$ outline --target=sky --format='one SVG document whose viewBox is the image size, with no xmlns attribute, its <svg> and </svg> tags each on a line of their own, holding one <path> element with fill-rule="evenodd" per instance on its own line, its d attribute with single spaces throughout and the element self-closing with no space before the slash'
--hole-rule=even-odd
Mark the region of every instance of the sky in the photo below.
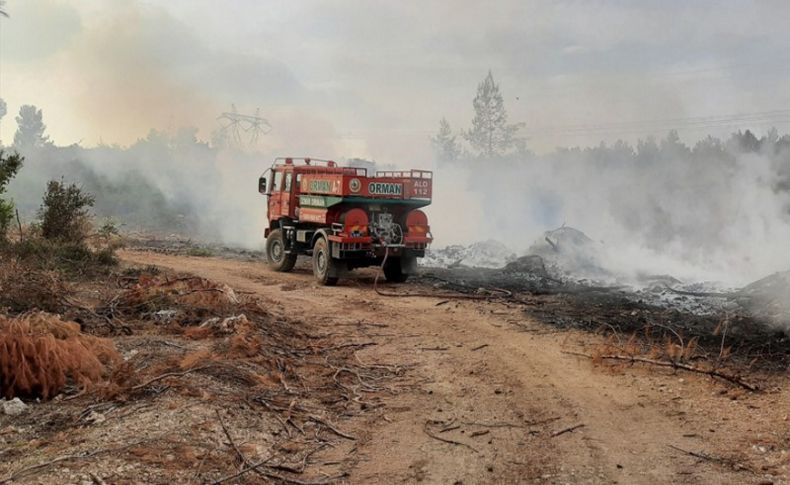
<svg viewBox="0 0 790 485">
<path fill-rule="evenodd" d="M 523 122 L 528 147 L 539 154 L 561 146 L 587 146 L 654 135 L 659 137 L 675 126 L 689 144 L 710 133 L 721 136 L 740 128 L 790 130 L 789 2 L 683 1 L 406 1 L 108 0 L 8 0 L 5 7 L 11 18 L 0 20 L 0 96 L 8 102 L 9 114 L 1 121 L 0 139 L 11 141 L 15 127 L 13 116 L 23 103 L 42 107 L 49 134 L 58 145 L 130 144 L 153 128 L 172 132 L 182 126 L 195 126 L 204 140 L 218 127 L 217 116 L 235 105 L 239 112 L 264 115 L 274 128 L 262 141 L 265 150 L 281 154 L 367 158 L 403 166 L 425 166 L 431 158 L 429 137 L 437 131 L 439 118 L 446 117 L 457 133 L 470 126 L 475 88 L 490 69 L 501 88 L 511 122 Z"/>
</svg>

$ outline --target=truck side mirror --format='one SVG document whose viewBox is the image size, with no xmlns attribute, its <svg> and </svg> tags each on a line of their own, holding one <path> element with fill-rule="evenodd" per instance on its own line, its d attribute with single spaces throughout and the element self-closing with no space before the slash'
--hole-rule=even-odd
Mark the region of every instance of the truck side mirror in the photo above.
<svg viewBox="0 0 790 485">
<path fill-rule="evenodd" d="M 264 194 L 268 193 L 267 192 L 267 181 L 265 177 L 260 177 L 259 180 L 259 185 L 258 190 L 259 188 L 259 193 Z"/>
</svg>

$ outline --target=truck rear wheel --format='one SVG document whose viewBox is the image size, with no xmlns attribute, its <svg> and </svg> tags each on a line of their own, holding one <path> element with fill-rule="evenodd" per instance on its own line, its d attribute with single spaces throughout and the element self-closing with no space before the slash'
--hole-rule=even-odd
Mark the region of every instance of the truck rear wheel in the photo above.
<svg viewBox="0 0 790 485">
<path fill-rule="evenodd" d="M 297 254 L 288 254 L 285 250 L 285 244 L 282 231 L 279 228 L 271 231 L 266 239 L 266 255 L 270 268 L 278 272 L 288 272 L 292 270 L 295 265 L 297 258 Z"/>
<path fill-rule="evenodd" d="M 401 283 L 405 282 L 409 278 L 409 274 L 405 272 L 402 266 L 401 258 L 394 258 L 388 260 L 384 267 L 384 274 L 388 282 L 397 283 Z"/>
<path fill-rule="evenodd" d="M 315 243 L 313 250 L 313 270 L 316 280 L 321 284 L 325 286 L 333 286 L 337 283 L 339 278 L 336 275 L 337 270 L 336 263 L 331 256 L 326 238 L 320 237 Z"/>
</svg>

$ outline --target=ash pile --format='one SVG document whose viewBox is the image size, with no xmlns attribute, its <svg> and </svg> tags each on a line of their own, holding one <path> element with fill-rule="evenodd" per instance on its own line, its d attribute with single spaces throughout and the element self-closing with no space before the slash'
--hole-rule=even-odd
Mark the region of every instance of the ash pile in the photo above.
<svg viewBox="0 0 790 485">
<path fill-rule="evenodd" d="M 477 242 L 467 246 L 459 245 L 451 245 L 441 249 L 429 249 L 420 264 L 428 267 L 439 268 L 455 268 L 466 267 L 495 269 L 517 259 L 517 253 L 500 241 L 490 239 L 485 241 Z"/>
<path fill-rule="evenodd" d="M 421 264 L 428 268 L 424 276 L 451 280 L 470 287 L 483 287 L 492 286 L 513 291 L 525 291 L 533 293 L 549 293 L 564 288 L 598 287 L 614 280 L 614 275 L 603 268 L 602 245 L 595 242 L 580 230 L 565 226 L 546 232 L 528 248 L 525 255 L 518 257 L 517 252 L 499 241 L 491 240 L 475 243 L 468 246 L 455 245 L 440 249 L 430 249 Z"/>
<path fill-rule="evenodd" d="M 422 283 L 444 290 L 479 293 L 481 289 L 504 289 L 518 296 L 528 315 L 558 327 L 594 330 L 605 328 L 618 333 L 651 333 L 673 338 L 677 335 L 698 341 L 700 346 L 718 352 L 724 341 L 745 356 L 758 356 L 781 367 L 790 365 L 790 271 L 777 273 L 740 288 L 727 288 L 719 284 L 694 281 L 684 282 L 670 275 L 622 276 L 607 268 L 606 247 L 575 228 L 565 226 L 546 232 L 530 245 L 522 257 L 503 244 L 492 241 L 464 247 L 456 246 L 432 252 L 422 273 Z M 482 260 L 489 264 L 477 264 Z"/>
</svg>

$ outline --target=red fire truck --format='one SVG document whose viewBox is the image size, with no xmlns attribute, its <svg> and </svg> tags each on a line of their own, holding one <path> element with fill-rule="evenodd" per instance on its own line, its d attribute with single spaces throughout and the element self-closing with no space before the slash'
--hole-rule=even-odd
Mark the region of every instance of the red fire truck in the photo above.
<svg viewBox="0 0 790 485">
<path fill-rule="evenodd" d="M 342 167 L 332 161 L 307 158 L 278 158 L 259 180 L 259 192 L 268 197 L 268 226 L 265 230 L 267 260 L 274 271 L 286 272 L 292 270 L 299 255 L 311 256 L 314 276 L 323 285 L 334 285 L 345 271 L 373 265 L 380 265 L 387 254 L 384 272 L 387 281 L 404 282 L 416 269 L 416 258 L 423 256 L 432 239 L 427 215 L 420 209 L 430 204 L 432 195 L 432 172 L 423 170 L 393 171 L 378 171 L 372 177 L 365 168 Z"/>
</svg>

